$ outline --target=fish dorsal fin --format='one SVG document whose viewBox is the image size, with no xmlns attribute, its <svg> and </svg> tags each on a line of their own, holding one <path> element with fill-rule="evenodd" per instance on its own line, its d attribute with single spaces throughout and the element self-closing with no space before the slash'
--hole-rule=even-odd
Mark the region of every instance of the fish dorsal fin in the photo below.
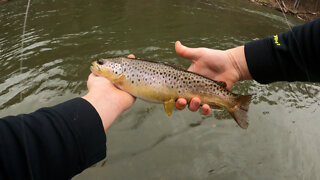
<svg viewBox="0 0 320 180">
<path fill-rule="evenodd" d="M 168 66 L 169 66 L 177 70 L 185 71 L 186 72 L 196 74 L 202 76 L 202 75 L 189 71 L 185 70 L 185 69 L 182 65 L 173 63 L 172 62 L 160 61 L 152 61 L 144 60 L 137 58 L 133 58 L 137 60 L 138 60 L 151 62 L 156 63 L 162 64 Z M 217 81 L 213 80 L 216 84 L 224 88 L 226 88 L 227 85 L 226 84 L 224 81 Z M 208 79 L 207 77 L 203 76 L 204 77 Z M 212 80 L 211 78 L 210 80 Z"/>
<path fill-rule="evenodd" d="M 169 62 L 162 61 L 158 61 L 158 63 L 166 65 L 174 68 L 178 70 L 186 71 L 182 65 L 181 67 L 181 65 Z M 217 81 L 213 80 L 215 83 L 224 88 L 226 88 L 227 84 L 223 81 Z M 203 75 L 198 74 L 190 71 L 187 71 L 187 72 L 195 74 L 202 76 Z M 203 76 L 203 77 L 208 78 L 204 76 Z"/>
<path fill-rule="evenodd" d="M 178 70 L 186 71 L 185 68 L 181 65 L 170 62 L 162 61 L 158 61 L 157 63 L 163 64 L 174 68 Z"/>
<path fill-rule="evenodd" d="M 224 81 L 215 81 L 215 83 L 224 88 L 226 88 L 227 85 L 226 84 Z"/>
</svg>

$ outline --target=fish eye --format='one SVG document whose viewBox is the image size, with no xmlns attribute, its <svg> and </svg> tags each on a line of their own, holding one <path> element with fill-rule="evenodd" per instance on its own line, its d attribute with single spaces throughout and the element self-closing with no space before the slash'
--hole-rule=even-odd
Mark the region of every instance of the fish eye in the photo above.
<svg viewBox="0 0 320 180">
<path fill-rule="evenodd" d="M 97 60 L 97 62 L 99 65 L 103 65 L 103 63 L 102 59 L 98 59 L 100 60 Z"/>
</svg>

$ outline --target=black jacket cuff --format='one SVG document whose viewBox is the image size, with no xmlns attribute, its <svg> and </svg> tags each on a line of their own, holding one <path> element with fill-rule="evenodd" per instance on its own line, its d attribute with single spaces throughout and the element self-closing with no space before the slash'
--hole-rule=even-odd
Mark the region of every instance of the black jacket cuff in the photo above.
<svg viewBox="0 0 320 180">
<path fill-rule="evenodd" d="M 249 71 L 252 76 L 254 80 L 258 81 L 260 83 L 265 84 L 273 82 L 278 79 L 279 79 L 277 72 L 280 72 L 279 65 L 275 60 L 274 62 L 274 56 L 272 48 L 273 39 L 272 37 L 268 37 L 263 39 L 250 42 L 245 44 L 245 54 L 248 67 Z"/>
<path fill-rule="evenodd" d="M 106 136 L 103 127 L 101 119 L 99 115 L 93 106 L 87 101 L 81 98 L 76 98 L 55 106 L 51 108 L 56 111 L 67 120 L 76 139 L 81 153 L 82 161 L 81 167 L 84 169 L 105 158 L 106 156 Z"/>
</svg>

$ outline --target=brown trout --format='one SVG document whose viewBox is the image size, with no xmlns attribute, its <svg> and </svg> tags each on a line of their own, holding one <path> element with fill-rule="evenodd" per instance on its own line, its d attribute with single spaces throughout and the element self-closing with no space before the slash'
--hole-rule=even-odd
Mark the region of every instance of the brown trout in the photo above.
<svg viewBox="0 0 320 180">
<path fill-rule="evenodd" d="M 235 120 L 240 127 L 246 129 L 248 126 L 247 113 L 249 104 L 251 99 L 250 95 L 245 96 L 234 94 L 227 90 L 225 82 L 215 81 L 195 73 L 187 71 L 169 64 L 142 60 L 138 59 L 132 59 L 121 57 L 115 57 L 113 58 L 100 59 L 92 63 L 91 70 L 94 74 L 108 78 L 115 86 L 122 90 L 127 92 L 136 97 L 149 101 L 159 103 L 163 103 L 166 114 L 169 116 L 171 115 L 177 99 L 181 97 L 185 98 L 189 102 L 194 97 L 200 98 L 202 104 L 208 104 L 211 108 L 218 109 L 226 109 Z"/>
</svg>

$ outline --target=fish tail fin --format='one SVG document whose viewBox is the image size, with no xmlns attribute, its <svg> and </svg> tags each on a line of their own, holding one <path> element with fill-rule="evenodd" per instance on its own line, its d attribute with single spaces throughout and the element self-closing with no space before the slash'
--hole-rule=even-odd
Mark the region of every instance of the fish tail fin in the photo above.
<svg viewBox="0 0 320 180">
<path fill-rule="evenodd" d="M 228 108 L 227 109 L 231 115 L 235 120 L 240 127 L 244 129 L 247 129 L 249 124 L 248 122 L 248 118 L 247 114 L 249 106 L 251 99 L 251 95 L 247 95 L 243 96 L 239 96 L 237 99 L 237 103 L 238 102 L 234 107 Z"/>
</svg>

